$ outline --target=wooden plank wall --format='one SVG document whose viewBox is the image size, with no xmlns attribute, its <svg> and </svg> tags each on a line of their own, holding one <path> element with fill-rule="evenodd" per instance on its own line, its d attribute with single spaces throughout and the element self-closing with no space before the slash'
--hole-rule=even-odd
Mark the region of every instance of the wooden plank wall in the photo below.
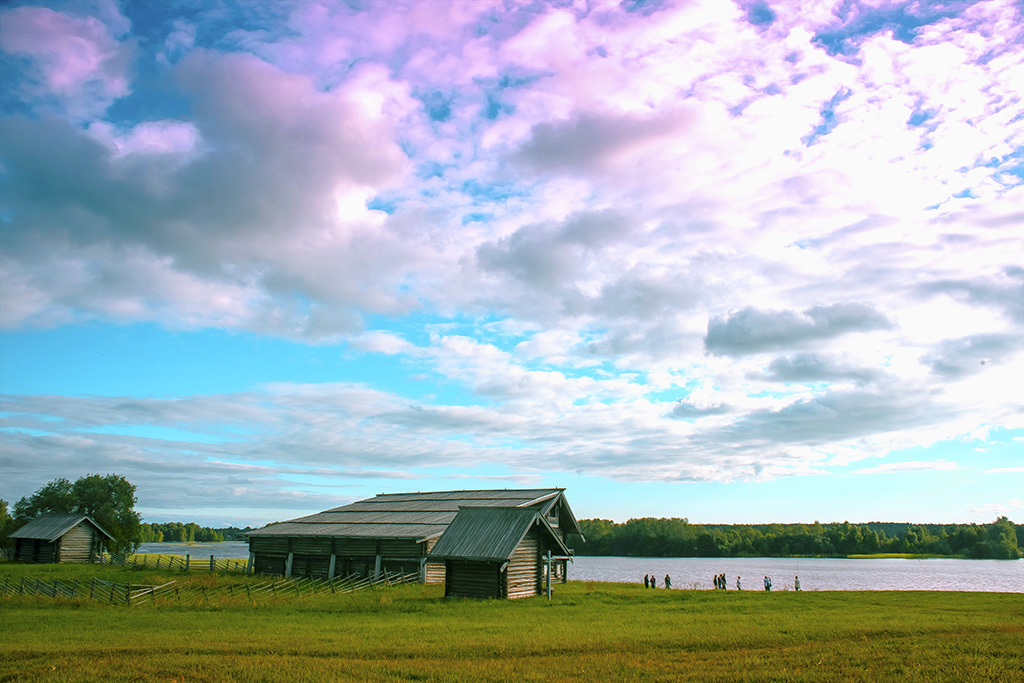
<svg viewBox="0 0 1024 683">
<path fill-rule="evenodd" d="M 425 583 L 430 584 L 439 584 L 445 582 L 446 572 L 445 562 L 443 560 L 433 561 L 428 560 L 426 564 L 426 572 Z M 424 544 L 424 554 L 428 553 L 436 544 L 438 537 L 427 540 Z"/>
<path fill-rule="evenodd" d="M 540 594 L 543 590 L 542 581 L 542 565 L 540 544 L 535 526 L 523 540 L 510 558 L 506 573 L 507 589 L 506 594 L 509 599 L 528 597 Z"/>
<path fill-rule="evenodd" d="M 387 539 L 365 538 L 359 539 L 293 536 L 289 537 L 254 537 L 249 540 L 250 550 L 255 554 L 254 569 L 257 574 L 284 574 L 288 554 L 293 553 L 292 576 L 296 578 L 307 577 L 326 578 L 329 571 L 331 553 L 336 554 L 335 575 L 359 574 L 368 575 L 377 567 L 377 555 L 381 555 L 381 571 L 417 573 L 420 567 L 420 559 L 426 551 L 422 544 L 417 543 L 412 539 Z M 443 562 L 440 575 L 443 582 Z"/>
<path fill-rule="evenodd" d="M 500 579 L 499 564 L 492 562 L 483 562 L 450 560 L 446 562 L 447 579 L 445 593 L 447 597 L 498 598 L 503 596 L 502 583 Z"/>
<path fill-rule="evenodd" d="M 39 563 L 52 563 L 58 560 L 59 552 L 57 543 L 38 539 L 22 539 L 16 539 L 15 560 Z"/>
<path fill-rule="evenodd" d="M 63 535 L 60 540 L 59 562 L 77 562 L 86 563 L 91 561 L 95 529 L 88 523 L 84 521 Z"/>
</svg>

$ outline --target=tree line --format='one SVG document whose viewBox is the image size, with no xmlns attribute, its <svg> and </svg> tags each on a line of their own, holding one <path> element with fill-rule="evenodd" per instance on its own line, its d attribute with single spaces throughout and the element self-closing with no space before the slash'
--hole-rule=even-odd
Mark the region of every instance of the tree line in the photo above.
<svg viewBox="0 0 1024 683">
<path fill-rule="evenodd" d="M 245 533 L 251 529 L 247 526 L 244 530 L 236 527 L 215 528 L 204 527 L 194 523 L 169 522 L 167 523 L 142 523 L 141 528 L 141 543 L 155 542 L 221 542 L 227 540 L 245 540 Z"/>
<path fill-rule="evenodd" d="M 1018 559 L 1024 546 L 1024 525 L 1016 525 L 1004 516 L 989 524 L 901 524 L 873 522 L 864 524 L 838 523 L 743 525 L 713 525 L 691 524 L 684 518 L 651 518 L 631 519 L 623 523 L 600 519 L 583 519 L 580 523 L 586 542 L 576 546 L 577 555 L 652 557 L 735 557 L 842 556 L 862 554 L 905 553 L 984 559 Z"/>
</svg>

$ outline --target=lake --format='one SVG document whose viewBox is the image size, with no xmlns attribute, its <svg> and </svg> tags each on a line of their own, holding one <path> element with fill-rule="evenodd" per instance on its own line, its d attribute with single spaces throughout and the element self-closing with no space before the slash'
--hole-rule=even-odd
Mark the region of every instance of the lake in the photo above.
<svg viewBox="0 0 1024 683">
<path fill-rule="evenodd" d="M 575 559 L 569 570 L 569 580 L 642 584 L 644 574 L 655 574 L 661 587 L 666 573 L 672 577 L 673 588 L 710 588 L 714 574 L 726 573 L 729 590 L 734 590 L 737 575 L 741 577 L 743 590 L 762 590 L 763 576 L 772 577 L 773 591 L 792 589 L 794 577 L 799 575 L 802 590 L 909 590 L 1007 592 L 1024 593 L 1024 560 L 895 559 L 771 558 L 650 558 L 581 556 Z M 145 543 L 140 546 L 139 553 L 188 554 L 193 558 L 248 558 L 247 542 L 223 542 L 219 543 Z"/>
</svg>

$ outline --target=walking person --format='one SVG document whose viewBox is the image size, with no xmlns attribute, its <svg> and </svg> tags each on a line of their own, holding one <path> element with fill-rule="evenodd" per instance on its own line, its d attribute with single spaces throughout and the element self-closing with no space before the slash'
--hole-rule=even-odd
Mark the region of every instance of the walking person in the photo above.
<svg viewBox="0 0 1024 683">
<path fill-rule="evenodd" d="M 664 579 L 664 585 L 666 590 L 671 590 L 671 579 L 670 577 L 667 573 Z"/>
<path fill-rule="evenodd" d="M 736 589 L 737 591 L 741 591 L 741 578 L 738 574 L 736 581 Z"/>
</svg>

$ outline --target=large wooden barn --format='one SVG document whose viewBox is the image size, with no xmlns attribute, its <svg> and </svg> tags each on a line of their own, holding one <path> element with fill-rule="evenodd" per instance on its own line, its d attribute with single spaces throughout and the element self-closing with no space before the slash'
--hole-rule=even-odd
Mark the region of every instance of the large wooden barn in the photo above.
<svg viewBox="0 0 1024 683">
<path fill-rule="evenodd" d="M 444 560 L 446 567 L 445 597 L 506 598 L 511 599 L 539 595 L 553 578 L 556 566 L 564 569 L 564 563 L 570 552 L 558 531 L 554 529 L 543 514 L 532 508 L 484 507 L 462 507 L 429 554 L 430 560 Z M 564 570 L 561 575 L 564 582 Z"/>
<path fill-rule="evenodd" d="M 88 516 L 76 514 L 44 514 L 13 532 L 9 537 L 16 540 L 15 553 L 15 560 L 41 563 L 82 562 L 94 562 L 100 555 L 105 541 L 115 539 Z"/>
<path fill-rule="evenodd" d="M 462 508 L 475 507 L 528 509 L 540 514 L 564 545 L 569 534 L 580 534 L 580 528 L 564 496 L 564 489 L 507 489 L 384 494 L 309 516 L 270 525 L 247 534 L 254 573 L 298 577 L 330 577 L 355 574 L 376 575 L 382 572 L 418 573 L 423 583 L 439 583 L 445 581 L 445 560 L 430 558 L 429 553 Z M 565 561 L 561 560 L 558 567 L 561 576 L 565 577 Z"/>
</svg>

